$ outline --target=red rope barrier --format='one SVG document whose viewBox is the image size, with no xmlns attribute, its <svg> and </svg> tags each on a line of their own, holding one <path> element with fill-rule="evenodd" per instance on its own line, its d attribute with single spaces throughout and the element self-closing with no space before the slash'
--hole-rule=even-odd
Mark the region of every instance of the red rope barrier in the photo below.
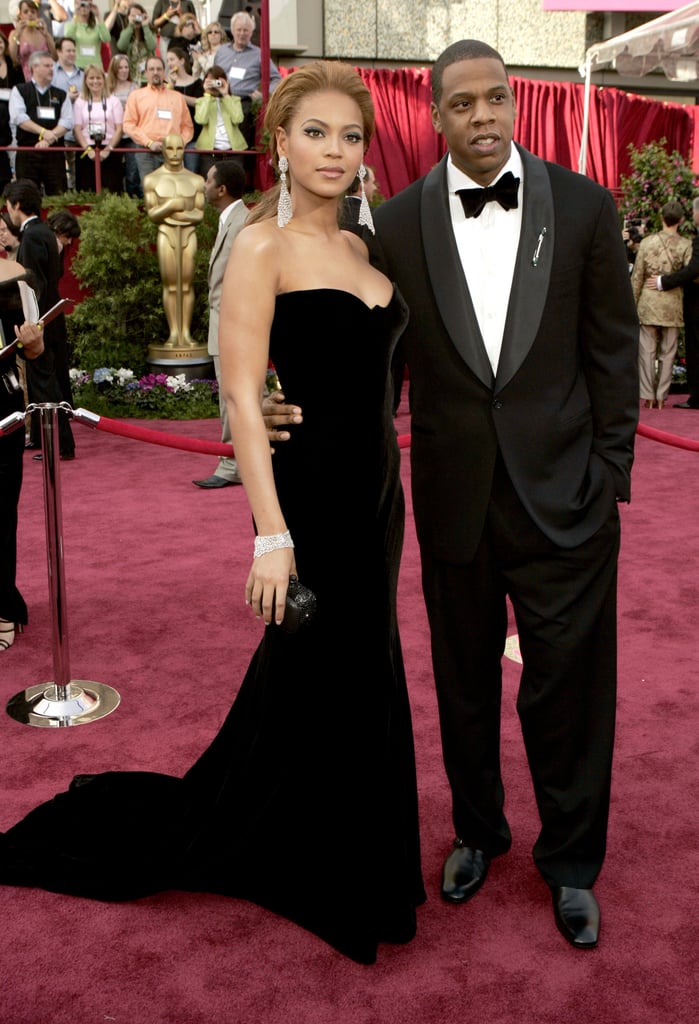
<svg viewBox="0 0 699 1024">
<path fill-rule="evenodd" d="M 168 447 L 205 454 L 231 457 L 234 453 L 232 445 L 189 438 L 143 427 L 97 415 L 82 409 L 76 409 L 73 414 L 76 419 L 97 429 L 120 436 Z M 685 450 L 699 452 L 699 440 L 693 440 L 676 435 L 639 423 L 637 429 L 637 434 L 659 443 L 666 444 Z M 397 437 L 398 446 L 402 449 L 411 447 L 411 434 L 404 434 Z"/>
<path fill-rule="evenodd" d="M 75 418 L 100 430 L 124 437 L 173 448 L 205 454 L 230 457 L 233 453 L 232 445 L 219 442 L 205 441 L 171 434 L 100 416 L 89 414 L 89 418 L 83 418 L 84 410 L 78 409 L 75 413 Z"/>
<path fill-rule="evenodd" d="M 638 434 L 651 440 L 686 450 L 693 451 L 699 451 L 699 441 L 686 438 L 663 431 L 639 423 L 637 430 Z"/>
</svg>

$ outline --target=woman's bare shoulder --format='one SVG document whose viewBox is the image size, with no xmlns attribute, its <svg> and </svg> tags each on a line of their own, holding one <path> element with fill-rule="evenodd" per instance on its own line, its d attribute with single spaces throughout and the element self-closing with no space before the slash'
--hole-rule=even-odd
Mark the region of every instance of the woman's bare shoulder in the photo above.
<svg viewBox="0 0 699 1024">
<path fill-rule="evenodd" d="M 342 230 L 342 234 L 347 240 L 354 252 L 363 259 L 368 262 L 369 258 L 369 252 L 366 244 L 355 232 L 348 230 Z"/>
<path fill-rule="evenodd" d="M 280 243 L 279 230 L 273 220 L 264 220 L 245 225 L 235 237 L 232 251 L 238 260 L 268 261 L 273 259 L 280 250 Z"/>
</svg>

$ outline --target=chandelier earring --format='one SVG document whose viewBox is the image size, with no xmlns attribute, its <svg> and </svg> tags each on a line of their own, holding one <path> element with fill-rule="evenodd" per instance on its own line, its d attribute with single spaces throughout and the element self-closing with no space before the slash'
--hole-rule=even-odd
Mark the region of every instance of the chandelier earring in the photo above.
<svg viewBox="0 0 699 1024">
<path fill-rule="evenodd" d="M 292 218 L 293 211 L 290 193 L 287 181 L 287 174 L 289 167 L 288 157 L 282 155 L 279 157 L 278 164 L 280 179 L 280 190 L 277 209 L 277 225 L 282 228 L 286 226 Z"/>
<path fill-rule="evenodd" d="M 361 196 L 358 220 L 359 225 L 365 226 L 370 230 L 372 234 L 375 234 L 375 230 L 368 200 L 365 191 L 364 180 L 367 176 L 368 172 L 366 167 L 362 161 L 357 173 L 360 179 L 361 189 Z"/>
</svg>

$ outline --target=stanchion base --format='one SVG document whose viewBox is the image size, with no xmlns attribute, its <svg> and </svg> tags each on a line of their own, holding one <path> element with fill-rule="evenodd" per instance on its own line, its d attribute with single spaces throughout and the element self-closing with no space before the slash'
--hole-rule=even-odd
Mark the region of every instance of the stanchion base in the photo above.
<svg viewBox="0 0 699 1024">
<path fill-rule="evenodd" d="M 9 716 L 22 724 L 43 727 L 59 728 L 83 724 L 103 718 L 116 709 L 120 702 L 120 694 L 107 684 L 84 680 L 72 680 L 66 689 L 66 699 L 58 700 L 58 689 L 53 682 L 36 685 L 16 694 L 8 703 L 6 709 Z"/>
</svg>

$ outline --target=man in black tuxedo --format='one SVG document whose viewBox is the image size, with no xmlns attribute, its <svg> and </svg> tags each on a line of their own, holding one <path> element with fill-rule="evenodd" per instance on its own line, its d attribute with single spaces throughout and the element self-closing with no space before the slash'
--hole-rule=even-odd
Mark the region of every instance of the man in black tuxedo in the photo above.
<svg viewBox="0 0 699 1024">
<path fill-rule="evenodd" d="M 685 402 L 675 403 L 675 408 L 692 409 L 699 409 L 699 232 L 694 235 L 690 262 L 680 270 L 670 274 L 646 279 L 646 287 L 667 291 L 677 287 L 683 286 L 683 316 L 688 397 Z M 699 229 L 699 197 L 693 200 L 693 218 L 695 226 Z"/>
<path fill-rule="evenodd" d="M 541 822 L 533 859 L 551 890 L 556 924 L 569 943 L 581 948 L 597 944 L 600 914 L 592 889 L 605 855 L 615 717 L 616 675 L 616 592 L 619 525 L 617 501 L 628 502 L 638 408 L 638 325 L 616 207 L 609 192 L 592 181 L 512 145 L 516 108 L 501 55 L 484 43 L 468 39 L 449 46 L 432 69 L 432 124 L 445 138 L 450 152 L 424 177 L 379 207 L 374 216 L 382 268 L 397 284 L 410 308 L 410 323 L 400 342 L 410 381 L 412 491 L 440 717 L 444 761 L 451 789 L 456 840 L 443 868 L 442 896 L 458 904 L 472 898 L 485 879 L 491 859 L 511 848 L 500 766 L 501 664 L 507 633 L 507 597 L 514 609 L 523 664 L 517 704 Z M 481 191 L 505 178 L 502 200 Z"/>
</svg>

